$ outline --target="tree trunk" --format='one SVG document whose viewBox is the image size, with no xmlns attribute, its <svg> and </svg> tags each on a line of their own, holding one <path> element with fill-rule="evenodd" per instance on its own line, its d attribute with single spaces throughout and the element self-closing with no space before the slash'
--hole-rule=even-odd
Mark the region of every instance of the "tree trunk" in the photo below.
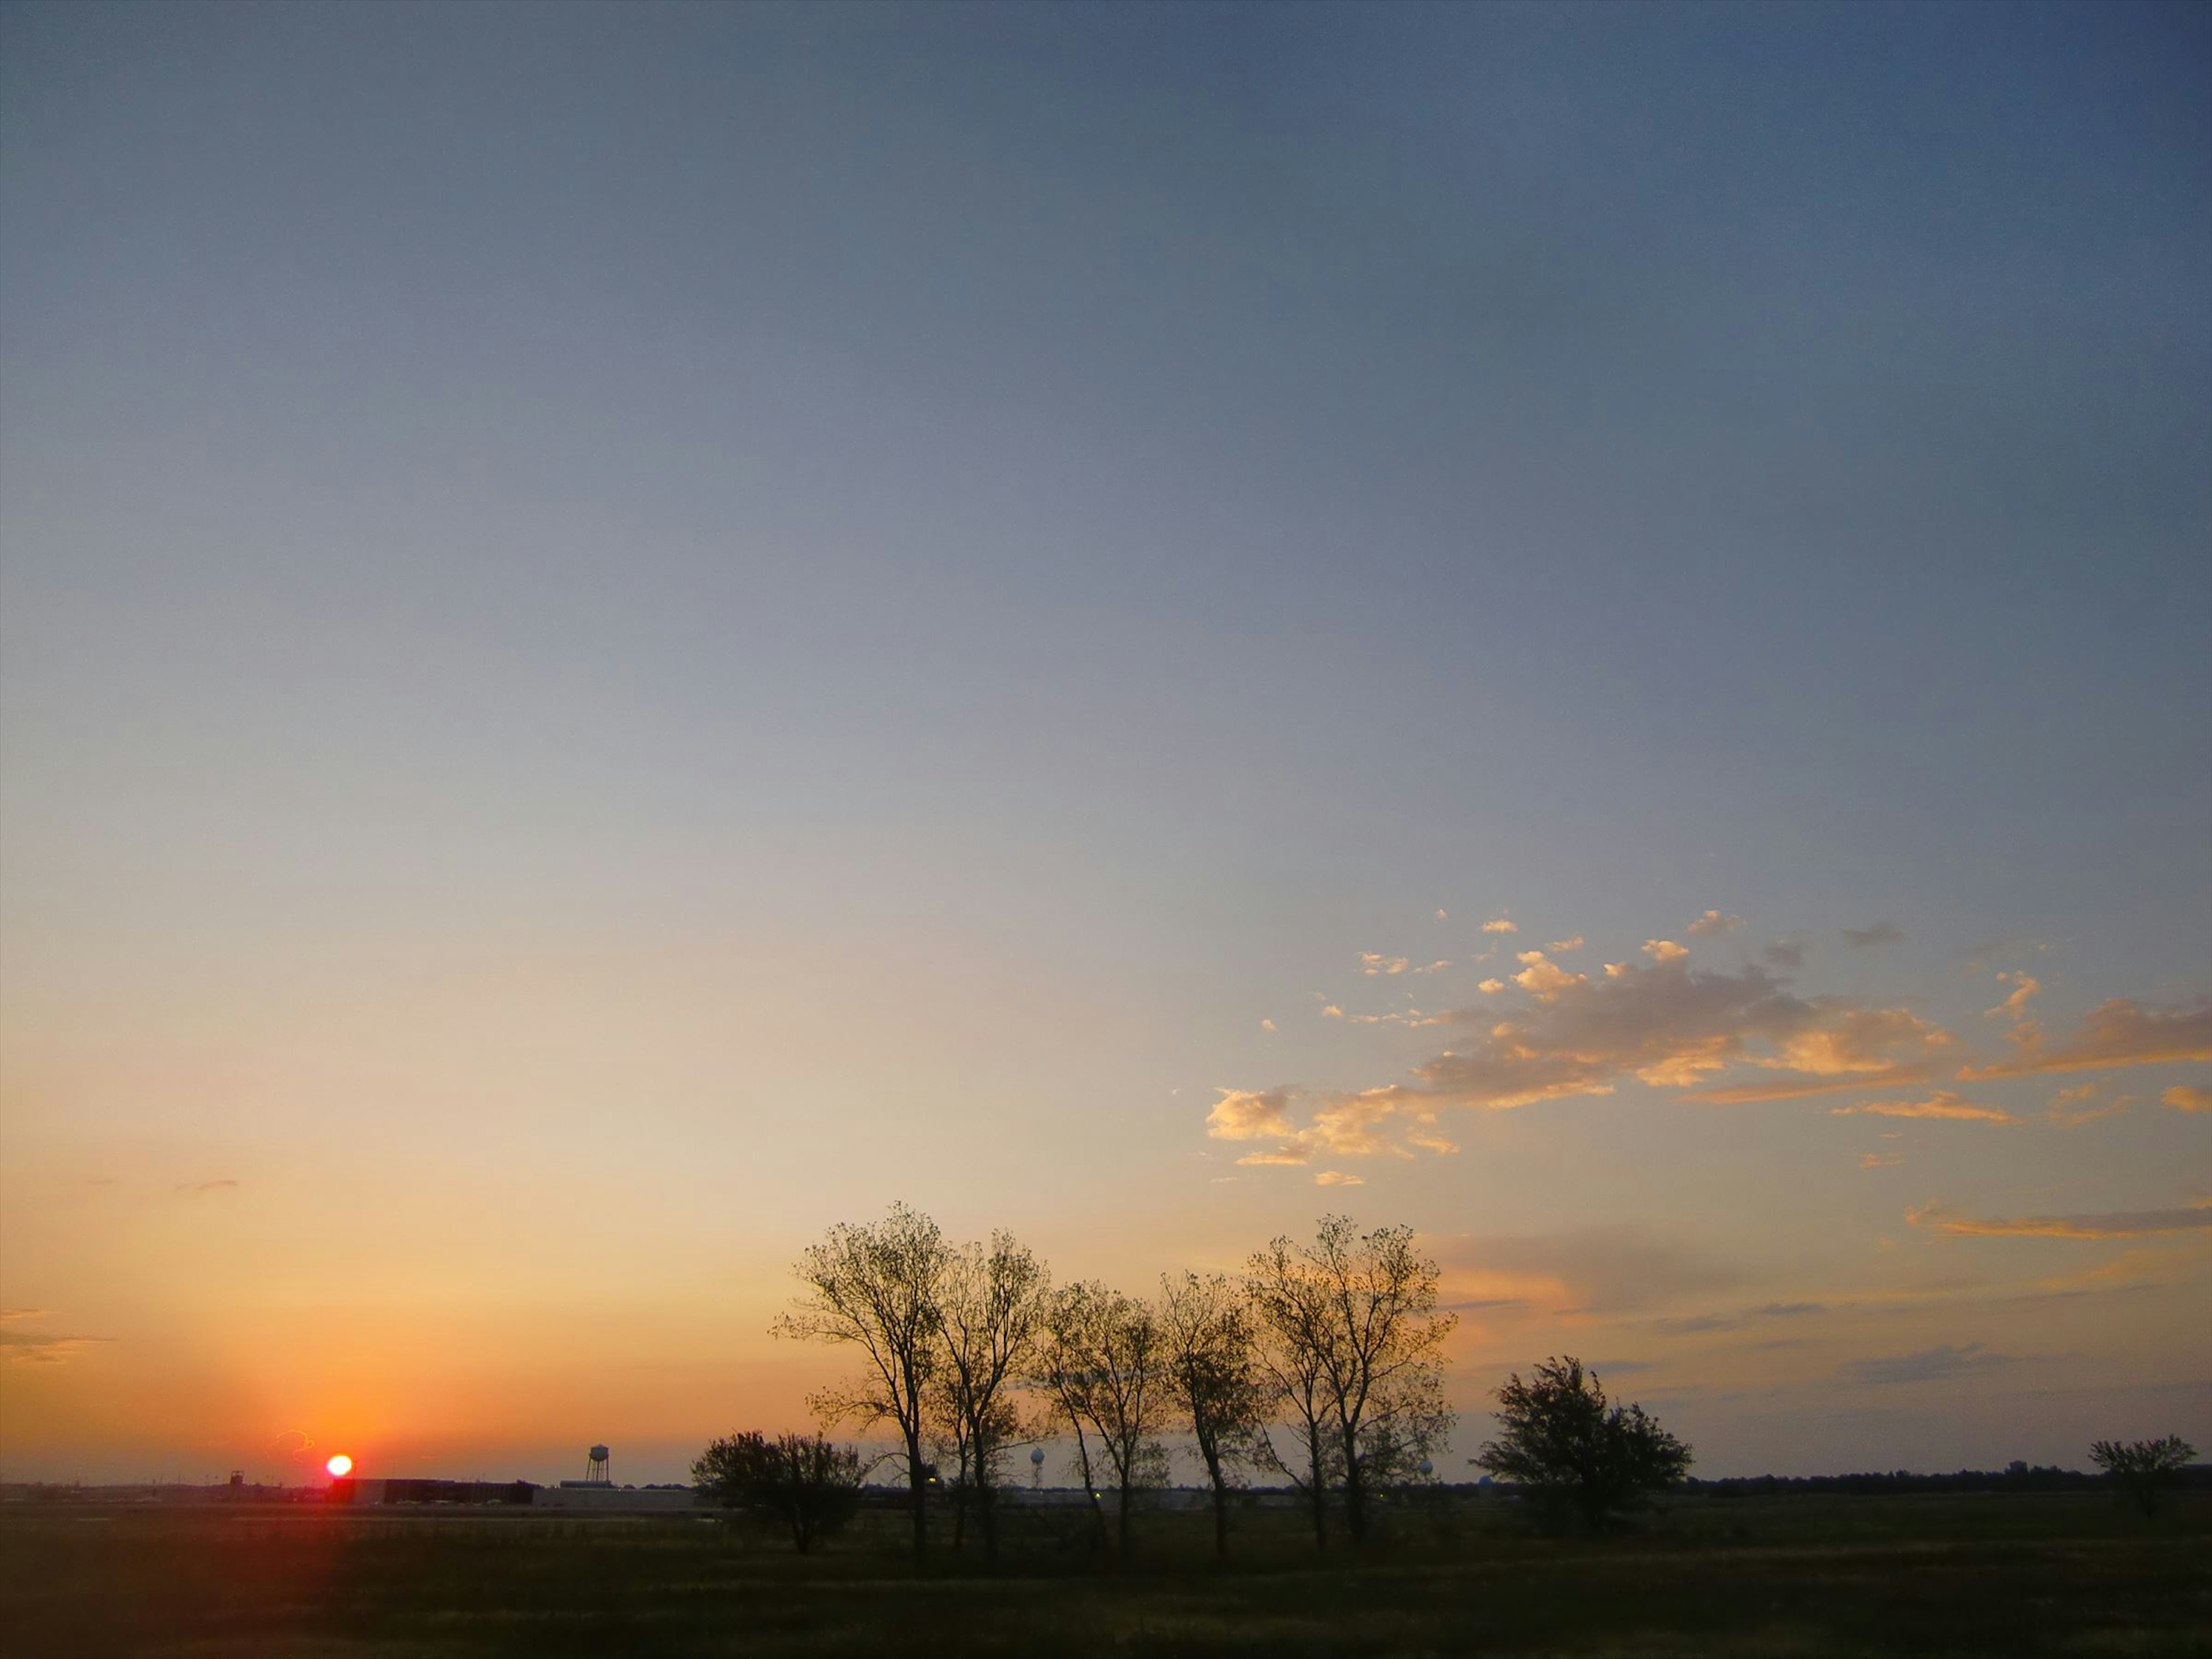
<svg viewBox="0 0 2212 1659">
<path fill-rule="evenodd" d="M 1312 1506 L 1316 1548 L 1326 1549 L 1328 1543 L 1327 1513 L 1327 1488 L 1324 1475 L 1324 1462 L 1318 1433 L 1309 1437 L 1310 1469 L 1310 1497 Z"/>
<path fill-rule="evenodd" d="M 1215 1527 L 1215 1538 L 1218 1559 L 1225 1559 L 1227 1553 L 1227 1530 L 1225 1489 L 1217 1471 L 1214 1480 L 1213 1503 Z"/>
<path fill-rule="evenodd" d="M 998 1538 L 994 1491 L 989 1483 L 979 1481 L 977 1490 L 978 1517 L 983 1537 L 987 1563 L 995 1565 L 999 1559 Z"/>
<path fill-rule="evenodd" d="M 1126 1477 L 1120 1486 L 1120 1510 L 1118 1519 L 1118 1552 L 1121 1565 L 1126 1569 L 1129 1560 L 1132 1541 L 1132 1487 Z"/>
<path fill-rule="evenodd" d="M 927 1479 L 917 1433 L 909 1433 L 907 1437 L 912 1515 L 913 1546 L 917 1563 L 925 1558 L 927 1546 Z"/>
<path fill-rule="evenodd" d="M 1364 1505 L 1365 1495 L 1364 1476 L 1354 1437 L 1347 1433 L 1345 1437 L 1345 1496 L 1346 1533 L 1355 1547 L 1364 1541 L 1366 1516 Z"/>
</svg>

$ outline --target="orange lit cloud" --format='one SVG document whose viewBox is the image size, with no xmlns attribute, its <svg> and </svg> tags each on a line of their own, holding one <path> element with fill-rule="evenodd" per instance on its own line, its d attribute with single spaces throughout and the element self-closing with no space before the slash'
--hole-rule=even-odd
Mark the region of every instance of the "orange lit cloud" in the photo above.
<svg viewBox="0 0 2212 1659">
<path fill-rule="evenodd" d="M 2178 1085 L 2168 1088 L 2160 1096 L 2161 1102 L 2166 1106 L 2186 1112 L 2212 1111 L 2212 1090 L 2198 1085 Z"/>
<path fill-rule="evenodd" d="M 2016 974 L 2002 972 L 1996 975 L 2000 981 L 2009 982 L 2014 988 L 1998 1005 L 1984 1011 L 1988 1017 L 2009 1018 L 2018 1021 L 2027 1019 L 2027 1005 L 2042 988 L 2039 981 L 2024 973 Z"/>
<path fill-rule="evenodd" d="M 1301 1163 L 1318 1150 L 1359 1154 L 1405 1149 L 1391 1132 L 1395 1119 L 1425 1122 L 1447 1108 L 1512 1108 L 1558 1098 L 1608 1094 L 1626 1079 L 1663 1087 L 1688 1087 L 1738 1063 L 1790 1075 L 1740 1086 L 1752 1099 L 1918 1081 L 1928 1054 L 1954 1041 L 1945 1030 L 1905 1010 L 1865 1007 L 1838 998 L 1801 999 L 1761 968 L 1718 974 L 1692 969 L 1684 953 L 1647 965 L 1613 963 L 1602 981 L 1563 970 L 1540 951 L 1526 951 L 1511 983 L 1527 1000 L 1504 1018 L 1468 1009 L 1445 1014 L 1401 1013 L 1354 1018 L 1423 1025 L 1446 1021 L 1474 1029 L 1474 1038 L 1413 1068 L 1414 1081 L 1340 1094 L 1226 1091 L 1207 1121 L 1216 1139 L 1272 1140 L 1277 1158 Z M 1504 994 L 1506 982 L 1492 979 L 1480 988 L 1489 996 Z M 1309 1109 L 1309 1121 L 1297 1122 L 1293 1102 Z M 1726 1095 L 1731 1091 L 1707 1090 L 1692 1099 Z"/>
<path fill-rule="evenodd" d="M 1910 1224 L 1947 1236 L 1996 1236 L 2058 1237 L 2090 1240 L 2135 1237 L 2212 1228 L 2212 1201 L 2187 1208 L 2155 1211 L 2016 1218 L 1979 1218 L 1950 1216 L 1934 1205 L 1905 1212 Z"/>
<path fill-rule="evenodd" d="M 1830 1109 L 1837 1115 L 1864 1114 L 1897 1117 L 1988 1121 L 2009 1125 L 2021 1121 L 1998 1109 L 1969 1103 L 1954 1091 L 1937 1091 L 1928 1100 L 1876 1102 Z"/>
<path fill-rule="evenodd" d="M 1510 934 L 1518 932 L 1517 925 L 1506 917 L 1500 916 L 1482 923 L 1480 931 L 1486 933 Z"/>
<path fill-rule="evenodd" d="M 1715 936 L 1735 931 L 1743 926 L 1742 917 L 1732 915 L 1726 915 L 1715 908 L 1709 908 L 1688 925 L 1688 931 L 1692 936 L 1704 937 Z"/>
<path fill-rule="evenodd" d="M 2112 998 L 2090 1012 L 2075 1038 L 2053 1048 L 2044 1046 L 2042 1029 L 2030 1020 L 2014 1033 L 2021 1057 L 2011 1062 L 1978 1068 L 1961 1068 L 1960 1080 L 1977 1080 L 2076 1070 L 2101 1069 L 2149 1063 L 2212 1059 L 2212 1000 L 2166 1007 L 2147 1006 L 2124 998 Z"/>
</svg>

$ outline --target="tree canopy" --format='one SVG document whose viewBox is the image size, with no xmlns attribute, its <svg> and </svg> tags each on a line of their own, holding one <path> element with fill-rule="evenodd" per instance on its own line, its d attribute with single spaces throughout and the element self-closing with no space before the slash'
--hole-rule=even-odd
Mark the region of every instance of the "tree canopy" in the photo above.
<svg viewBox="0 0 2212 1659">
<path fill-rule="evenodd" d="M 1595 1373 L 1586 1374 L 1579 1358 L 1554 1357 L 1537 1365 L 1527 1382 L 1516 1372 L 1498 1391 L 1499 1437 L 1484 1444 L 1473 1462 L 1499 1477 L 1532 1488 L 1540 1496 L 1571 1505 L 1592 1526 L 1600 1525 L 1620 1509 L 1681 1480 L 1692 1461 L 1692 1449 L 1638 1406 L 1611 1403 Z"/>
</svg>

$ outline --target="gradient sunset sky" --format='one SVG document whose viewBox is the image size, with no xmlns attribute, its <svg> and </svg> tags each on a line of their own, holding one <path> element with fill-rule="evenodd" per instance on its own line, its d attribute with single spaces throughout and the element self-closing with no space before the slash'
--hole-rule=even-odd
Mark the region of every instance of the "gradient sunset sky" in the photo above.
<svg viewBox="0 0 2212 1659">
<path fill-rule="evenodd" d="M 343 1449 L 368 1473 L 568 1476 L 604 1438 L 623 1480 L 675 1479 L 710 1434 L 793 1426 L 841 1358 L 769 1340 L 801 1246 L 903 1198 L 964 1237 L 1009 1226 L 1069 1279 L 1223 1266 L 1328 1211 L 1415 1225 L 1447 1270 L 1462 1471 L 1505 1372 L 1572 1352 L 1694 1443 L 1701 1474 L 2085 1462 L 2089 1439 L 2212 1431 L 2212 11 L 2101 2 L 2087 7 L 9 6 L 0 13 L 0 1479 L 297 1474 Z"/>
</svg>

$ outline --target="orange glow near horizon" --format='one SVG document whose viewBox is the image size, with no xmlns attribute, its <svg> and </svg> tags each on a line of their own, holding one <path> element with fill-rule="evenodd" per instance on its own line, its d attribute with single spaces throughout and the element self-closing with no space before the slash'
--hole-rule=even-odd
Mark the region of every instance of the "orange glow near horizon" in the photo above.
<svg viewBox="0 0 2212 1659">
<path fill-rule="evenodd" d="M 355 1463 L 349 1455 L 340 1453 L 333 1455 L 327 1461 L 325 1467 L 330 1475 L 335 1478 L 344 1478 L 351 1473 Z"/>
</svg>

